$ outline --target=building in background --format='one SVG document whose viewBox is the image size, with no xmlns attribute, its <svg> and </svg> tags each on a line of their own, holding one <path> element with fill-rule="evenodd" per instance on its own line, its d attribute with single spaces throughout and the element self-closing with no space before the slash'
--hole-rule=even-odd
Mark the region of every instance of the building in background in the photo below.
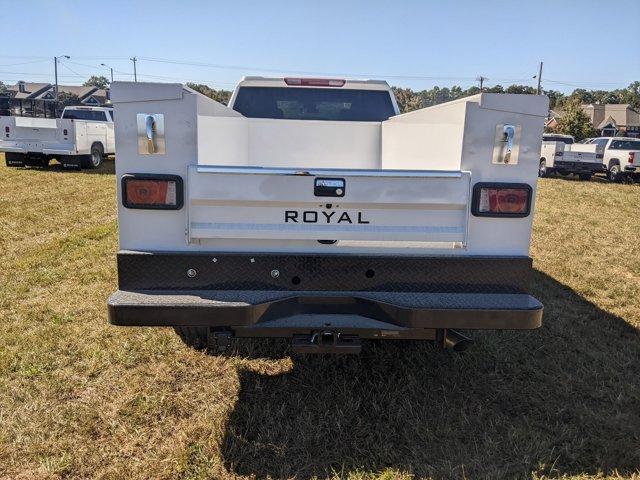
<svg viewBox="0 0 640 480">
<path fill-rule="evenodd" d="M 8 92 L 8 100 L 5 96 L 6 108 L 2 108 L 0 114 L 9 115 L 47 117 L 56 117 L 55 92 L 55 85 L 48 83 L 34 83 L 21 81 L 14 85 L 7 86 Z M 103 89 L 93 86 L 76 86 L 58 85 L 59 93 L 66 93 L 76 95 L 80 105 L 95 106 L 104 106 L 110 104 L 108 89 Z"/>
<path fill-rule="evenodd" d="M 591 104 L 581 106 L 590 118 L 595 129 L 603 136 L 617 136 L 640 137 L 640 113 L 628 104 Z"/>
<path fill-rule="evenodd" d="M 581 107 L 589 117 L 594 128 L 599 136 L 622 136 L 640 138 L 640 113 L 629 104 L 585 104 Z M 560 119 L 563 117 L 564 113 L 561 109 L 551 109 L 545 121 L 545 131 L 553 131 L 558 127 Z"/>
<path fill-rule="evenodd" d="M 563 115 L 563 111 L 550 109 L 547 117 L 545 121 L 545 131 L 550 130 L 552 131 L 559 126 L 558 125 L 559 120 Z"/>
</svg>

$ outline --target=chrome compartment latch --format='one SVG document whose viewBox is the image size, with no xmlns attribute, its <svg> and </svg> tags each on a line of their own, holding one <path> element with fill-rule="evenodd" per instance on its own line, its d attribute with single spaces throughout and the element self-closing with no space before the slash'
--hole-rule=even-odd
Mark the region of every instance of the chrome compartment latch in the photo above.
<svg viewBox="0 0 640 480">
<path fill-rule="evenodd" d="M 137 116 L 138 140 L 138 153 L 144 155 L 161 154 L 165 154 L 165 141 L 164 118 L 164 114 L 151 114 L 139 113 Z"/>
<path fill-rule="evenodd" d="M 514 165 L 518 163 L 519 148 L 521 133 L 521 125 L 503 124 L 496 125 L 496 130 L 492 164 Z"/>
</svg>

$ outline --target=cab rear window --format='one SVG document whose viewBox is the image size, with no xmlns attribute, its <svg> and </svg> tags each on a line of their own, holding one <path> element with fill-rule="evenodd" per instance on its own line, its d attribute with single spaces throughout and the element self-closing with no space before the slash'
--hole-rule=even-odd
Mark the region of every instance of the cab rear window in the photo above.
<svg viewBox="0 0 640 480">
<path fill-rule="evenodd" d="M 623 150 L 635 150 L 640 151 L 640 140 L 613 140 L 611 143 L 610 149 Z"/>
<path fill-rule="evenodd" d="M 574 142 L 573 138 L 553 135 L 543 135 L 543 141 L 552 142 L 562 142 L 566 144 L 573 144 Z"/>
<path fill-rule="evenodd" d="M 107 121 L 106 115 L 104 111 L 78 110 L 66 110 L 63 114 L 62 118 L 67 119 L 79 120 L 100 121 Z"/>
<path fill-rule="evenodd" d="M 386 120 L 395 114 L 389 91 L 322 88 L 244 87 L 240 87 L 233 108 L 244 116 L 250 118 L 290 119 L 295 120 L 356 121 L 373 121 L 378 122 Z"/>
</svg>

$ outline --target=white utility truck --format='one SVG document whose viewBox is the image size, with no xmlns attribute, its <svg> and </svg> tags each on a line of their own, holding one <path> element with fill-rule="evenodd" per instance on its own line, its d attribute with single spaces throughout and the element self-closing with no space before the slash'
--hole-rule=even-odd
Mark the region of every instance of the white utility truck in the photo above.
<svg viewBox="0 0 640 480">
<path fill-rule="evenodd" d="M 119 124 L 116 131 L 119 235 L 118 271 L 120 288 L 108 298 L 109 322 L 120 326 L 172 326 L 188 345 L 222 352 L 234 337 L 290 337 L 294 352 L 359 352 L 361 338 L 435 340 L 458 351 L 470 341 L 455 329 L 533 329 L 540 326 L 543 306 L 529 292 L 532 263 L 529 252 L 541 137 L 549 99 L 533 95 L 482 94 L 400 115 L 393 94 L 386 82 L 319 79 L 245 77 L 235 90 L 227 107 L 179 84 L 115 82 L 111 91 Z"/>
<path fill-rule="evenodd" d="M 569 135 L 551 134 L 544 134 L 541 149 L 539 167 L 539 176 L 543 177 L 548 175 L 553 172 L 557 172 L 563 175 L 574 174 L 578 175 L 581 180 L 590 180 L 594 173 L 605 173 L 606 169 L 603 163 L 603 149 L 594 144 L 589 144 L 575 143 L 574 137 Z"/>
<path fill-rule="evenodd" d="M 6 165 L 15 167 L 32 166 L 48 166 L 51 159 L 55 158 L 66 168 L 96 168 L 100 166 L 105 156 L 115 153 L 115 143 L 112 108 L 73 106 L 64 109 L 60 118 L 48 118 L 9 116 L 0 116 L 0 131 L 3 135 L 0 139 L 0 151 L 5 153 Z"/>
</svg>

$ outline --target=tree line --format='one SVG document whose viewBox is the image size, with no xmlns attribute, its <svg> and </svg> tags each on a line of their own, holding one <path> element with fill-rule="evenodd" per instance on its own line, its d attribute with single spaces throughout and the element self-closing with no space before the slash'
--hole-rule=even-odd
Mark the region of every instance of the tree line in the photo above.
<svg viewBox="0 0 640 480">
<path fill-rule="evenodd" d="M 610 90 L 588 90 L 580 88 L 575 89 L 570 95 L 551 89 L 542 92 L 550 98 L 550 109 L 562 109 L 571 102 L 578 102 L 582 104 L 600 103 L 605 104 L 631 104 L 635 109 L 640 109 L 640 81 L 635 81 L 625 88 Z M 464 89 L 460 86 L 444 87 L 436 86 L 430 89 L 418 90 L 392 86 L 400 109 L 403 113 L 466 97 L 480 93 L 480 87 L 474 86 Z M 221 103 L 227 104 L 231 95 L 231 91 L 222 89 L 216 90 L 204 84 L 187 82 L 187 86 Z M 530 86 L 522 85 L 511 85 L 507 87 L 497 85 L 483 88 L 482 92 L 493 93 L 536 94 L 536 89 Z M 85 86 L 94 86 L 104 89 L 108 88 L 110 83 L 105 76 L 93 76 L 84 83 Z M 0 81 L 0 93 L 7 93 L 6 86 Z"/>
<path fill-rule="evenodd" d="M 635 81 L 626 88 L 608 91 L 600 90 L 575 89 L 570 95 L 554 90 L 543 90 L 544 94 L 550 98 L 550 109 L 563 109 L 571 103 L 589 104 L 593 103 L 630 104 L 636 109 L 640 109 L 640 81 Z M 480 93 L 480 88 L 475 86 L 465 89 L 459 86 L 447 87 L 440 87 L 436 86 L 431 89 L 418 91 L 408 88 L 392 87 L 400 109 L 403 113 L 466 97 Z M 227 90 L 216 90 L 204 84 L 187 83 L 188 87 L 220 102 L 226 104 L 231 96 L 231 92 Z M 491 93 L 536 94 L 536 89 L 530 86 L 520 85 L 513 85 L 506 87 L 498 85 L 490 87 L 483 88 L 482 92 Z"/>
<path fill-rule="evenodd" d="M 635 81 L 625 88 L 610 90 L 588 90 L 580 88 L 575 89 L 570 95 L 554 90 L 543 90 L 544 94 L 548 96 L 550 101 L 550 110 L 562 110 L 563 114 L 558 124 L 553 131 L 572 135 L 578 139 L 593 136 L 597 134 L 586 113 L 582 110 L 581 105 L 594 103 L 609 104 L 630 104 L 636 109 L 640 109 L 640 81 Z M 409 88 L 391 87 L 397 100 L 400 111 L 404 113 L 477 94 L 481 91 L 476 85 L 465 89 L 459 86 L 445 87 L 436 86 L 430 89 L 414 90 Z M 199 92 L 223 104 L 227 105 L 232 92 L 224 89 L 216 90 L 204 84 L 187 82 L 187 87 Z M 536 89 L 530 86 L 522 85 L 511 85 L 506 88 L 500 85 L 491 86 L 481 90 L 488 93 L 536 94 Z M 61 92 L 58 97 L 60 110 L 66 106 L 81 104 L 79 97 L 71 93 Z M 109 80 L 103 76 L 93 76 L 84 83 L 85 86 L 94 86 L 105 89 L 109 87 Z M 0 94 L 7 93 L 7 87 L 0 81 Z"/>
</svg>

